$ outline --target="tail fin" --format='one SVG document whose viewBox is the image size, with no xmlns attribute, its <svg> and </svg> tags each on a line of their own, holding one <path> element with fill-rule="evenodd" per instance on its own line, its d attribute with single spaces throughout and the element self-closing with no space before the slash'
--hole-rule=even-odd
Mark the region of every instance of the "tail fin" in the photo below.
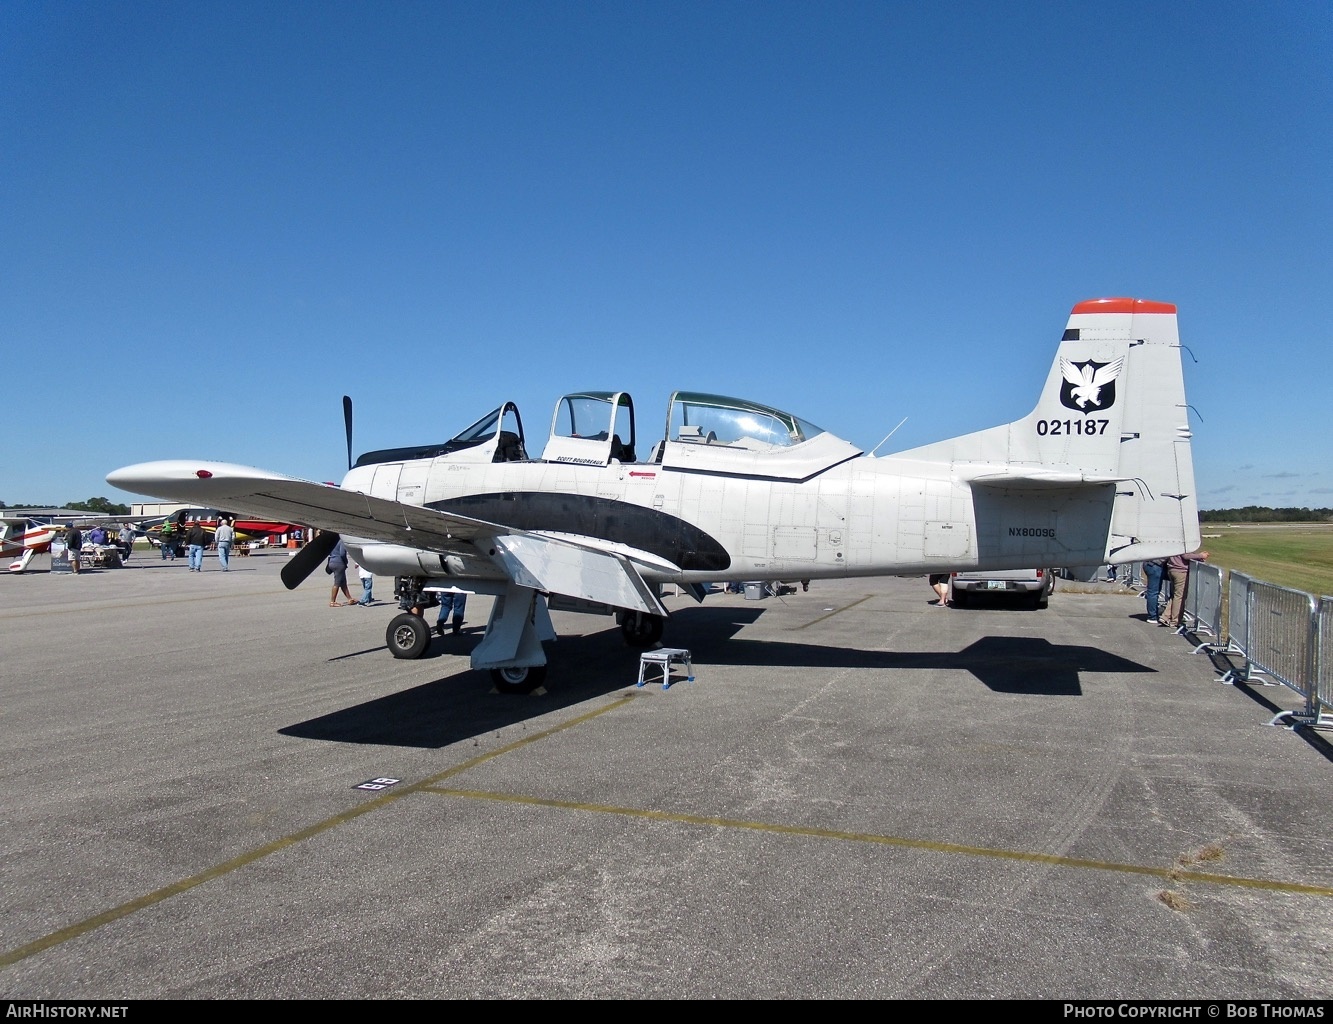
<svg viewBox="0 0 1333 1024">
<path fill-rule="evenodd" d="M 978 541 L 984 541 L 983 505 L 991 507 L 1001 490 L 1030 507 L 1037 491 L 1079 492 L 1084 509 L 1076 540 L 1067 529 L 1065 539 L 1071 548 L 1088 547 L 1090 529 L 1105 536 L 1102 561 L 1125 562 L 1194 550 L 1200 540 L 1176 309 L 1173 304 L 1123 298 L 1084 301 L 1074 306 L 1037 406 L 1029 415 L 1013 423 L 901 453 L 898 458 L 949 462 L 954 479 L 972 485 L 977 513 Z M 1094 503 L 1105 508 L 1102 516 L 1088 515 L 1093 492 L 1102 492 Z M 1056 495 L 1048 493 L 1046 503 L 1054 512 Z"/>
</svg>

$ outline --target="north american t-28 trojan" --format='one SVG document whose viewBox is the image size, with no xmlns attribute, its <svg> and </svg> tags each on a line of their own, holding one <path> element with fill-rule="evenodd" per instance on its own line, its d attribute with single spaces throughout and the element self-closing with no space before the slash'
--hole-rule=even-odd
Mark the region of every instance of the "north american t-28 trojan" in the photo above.
<svg viewBox="0 0 1333 1024">
<path fill-rule="evenodd" d="M 829 578 L 1130 562 L 1196 549 L 1200 532 L 1175 305 L 1116 297 L 1075 304 L 1037 405 L 1030 414 L 1011 423 L 878 458 L 793 414 L 753 402 L 681 390 L 671 395 L 662 437 L 642 446 L 630 394 L 585 391 L 560 398 L 542 457 L 529 458 L 518 408 L 506 402 L 445 444 L 364 453 L 337 487 L 237 465 L 179 460 L 144 463 L 113 471 L 106 480 L 121 489 L 325 530 L 282 569 L 283 582 L 293 588 L 322 562 L 340 534 L 356 559 L 377 575 L 395 576 L 401 612 L 387 626 L 387 645 L 397 658 L 419 657 L 430 644 L 430 628 L 419 612 L 435 603 L 434 591 L 457 588 L 495 597 L 485 633 L 470 658 L 504 692 L 531 692 L 547 672 L 543 642 L 555 638 L 548 608 L 615 614 L 627 644 L 646 648 L 660 640 L 666 615 L 661 588 L 672 583 L 701 601 L 709 583 Z M 349 465 L 351 461 L 351 404 L 346 400 Z"/>
</svg>

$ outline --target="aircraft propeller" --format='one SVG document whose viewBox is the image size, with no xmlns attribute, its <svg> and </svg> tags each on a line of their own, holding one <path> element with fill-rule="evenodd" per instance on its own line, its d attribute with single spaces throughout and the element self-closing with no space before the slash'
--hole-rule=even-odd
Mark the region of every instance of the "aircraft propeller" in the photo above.
<svg viewBox="0 0 1333 1024">
<path fill-rule="evenodd" d="M 352 401 L 350 396 L 344 395 L 342 399 L 345 424 L 348 460 L 348 470 L 350 471 L 353 465 L 352 458 Z"/>
<path fill-rule="evenodd" d="M 320 533 L 286 563 L 280 572 L 280 577 L 287 590 L 295 589 L 326 559 L 340 539 L 340 535 L 329 530 Z M 353 420 L 351 396 L 344 395 L 342 399 L 349 471 L 352 467 L 352 426 Z"/>
<path fill-rule="evenodd" d="M 295 589 L 326 559 L 340 539 L 339 534 L 329 531 L 320 533 L 285 564 L 280 572 L 280 577 L 285 587 L 290 590 Z"/>
</svg>

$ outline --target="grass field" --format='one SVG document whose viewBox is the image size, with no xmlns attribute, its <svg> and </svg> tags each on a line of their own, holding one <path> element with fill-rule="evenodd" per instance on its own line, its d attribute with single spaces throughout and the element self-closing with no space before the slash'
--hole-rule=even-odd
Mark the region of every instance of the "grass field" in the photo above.
<svg viewBox="0 0 1333 1024">
<path fill-rule="evenodd" d="M 1319 595 L 1333 595 L 1333 524 L 1242 524 L 1230 525 L 1207 523 L 1202 526 L 1202 548 L 1210 553 L 1209 563 L 1228 570 L 1236 570 L 1263 581 Z"/>
</svg>

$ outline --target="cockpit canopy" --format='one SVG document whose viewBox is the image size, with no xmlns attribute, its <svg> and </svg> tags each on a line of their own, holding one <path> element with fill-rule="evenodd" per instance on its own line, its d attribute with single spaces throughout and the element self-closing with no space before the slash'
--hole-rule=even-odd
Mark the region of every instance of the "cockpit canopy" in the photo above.
<svg viewBox="0 0 1333 1024">
<path fill-rule="evenodd" d="M 563 462 L 587 465 L 605 465 L 613 460 L 628 464 L 636 461 L 636 443 L 633 404 L 629 393 L 617 392 L 586 391 L 565 395 L 558 401 L 553 417 L 549 439 L 542 456 L 543 461 Z"/>
<path fill-rule="evenodd" d="M 445 442 L 429 445 L 371 451 L 360 456 L 355 463 L 355 467 L 434 458 L 445 455 L 457 456 L 454 461 L 479 462 L 497 462 L 520 461 L 527 459 L 522 423 L 516 404 L 512 402 L 506 402 Z"/>
<path fill-rule="evenodd" d="M 826 431 L 800 418 L 777 409 L 740 399 L 703 393 L 678 391 L 671 397 L 665 436 L 672 441 L 729 445 L 736 445 L 754 450 L 797 445 Z"/>
</svg>

